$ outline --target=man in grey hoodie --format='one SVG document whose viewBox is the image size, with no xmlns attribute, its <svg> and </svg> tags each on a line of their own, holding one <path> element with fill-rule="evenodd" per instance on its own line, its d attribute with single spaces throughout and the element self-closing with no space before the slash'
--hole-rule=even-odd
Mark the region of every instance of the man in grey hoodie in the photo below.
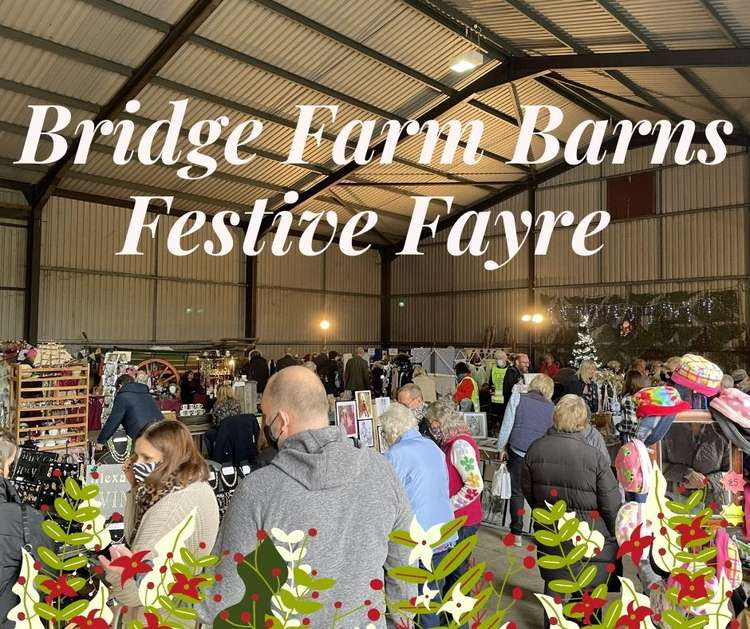
<svg viewBox="0 0 750 629">
<path fill-rule="evenodd" d="M 223 576 L 206 594 L 205 600 L 198 608 L 201 620 L 210 624 L 221 610 L 236 604 L 246 596 L 244 585 L 236 571 L 235 553 L 246 555 L 255 548 L 258 530 L 270 533 L 274 527 L 288 533 L 298 530 L 315 532 L 307 543 L 304 562 L 317 571 L 318 577 L 336 578 L 336 587 L 320 592 L 317 601 L 324 607 L 311 618 L 313 627 L 330 627 L 334 613 L 370 604 L 348 618 L 346 626 L 386 626 L 382 595 L 372 583 L 384 583 L 388 600 L 408 600 L 417 595 L 416 586 L 392 579 L 384 572 L 395 566 L 408 564 L 410 549 L 389 541 L 388 536 L 393 530 L 410 530 L 412 512 L 401 483 L 384 457 L 370 449 L 356 449 L 337 427 L 328 427 L 328 403 L 324 387 L 316 374 L 302 367 L 293 366 L 280 371 L 268 381 L 262 402 L 268 441 L 279 443 L 279 452 L 270 465 L 251 474 L 241 482 L 225 515 L 213 552 L 223 558 L 215 571 Z M 381 612 L 378 619 L 367 613 L 374 607 Z M 387 624 L 392 627 L 394 619 L 388 616 Z"/>
</svg>

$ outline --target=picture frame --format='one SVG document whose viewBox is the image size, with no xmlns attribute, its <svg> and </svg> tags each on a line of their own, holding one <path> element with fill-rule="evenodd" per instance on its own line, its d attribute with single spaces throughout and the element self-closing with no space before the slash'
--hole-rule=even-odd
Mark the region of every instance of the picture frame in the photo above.
<svg viewBox="0 0 750 629">
<path fill-rule="evenodd" d="M 374 417 L 378 418 L 385 413 L 388 409 L 391 403 L 391 399 L 388 397 L 380 397 L 373 400 L 374 410 Z"/>
<path fill-rule="evenodd" d="M 358 438 L 358 433 L 356 403 L 355 401 L 336 402 L 336 425 L 340 427 L 348 437 Z"/>
<path fill-rule="evenodd" d="M 486 438 L 488 434 L 487 419 L 487 414 L 484 412 L 464 412 L 462 414 L 466 423 L 469 427 L 472 435 L 476 438 Z"/>
<path fill-rule="evenodd" d="M 386 440 L 385 442 L 385 437 L 382 424 L 377 424 L 377 448 L 380 453 L 383 454 L 388 450 L 388 446 Z"/>
<path fill-rule="evenodd" d="M 375 444 L 374 439 L 374 423 L 373 419 L 364 419 L 357 422 L 358 426 L 359 439 L 361 447 L 374 447 Z"/>
<path fill-rule="evenodd" d="M 355 391 L 355 397 L 357 420 L 370 419 L 374 419 L 373 407 L 371 393 L 368 389 L 367 391 Z"/>
</svg>

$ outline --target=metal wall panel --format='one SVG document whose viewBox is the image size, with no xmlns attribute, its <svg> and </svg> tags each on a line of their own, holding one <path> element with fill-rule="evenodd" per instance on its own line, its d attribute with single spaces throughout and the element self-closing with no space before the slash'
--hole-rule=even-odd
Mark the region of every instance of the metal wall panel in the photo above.
<svg viewBox="0 0 750 629">
<path fill-rule="evenodd" d="M 351 257 L 344 255 L 338 247 L 331 247 L 325 254 L 325 286 L 327 290 L 344 292 L 363 293 L 374 295 L 380 295 L 380 284 L 381 266 L 380 255 L 372 249 L 357 257 Z"/>
<path fill-rule="evenodd" d="M 139 248 L 143 256 L 116 256 L 123 246 L 132 212 L 125 208 L 104 205 L 53 196 L 45 207 L 42 226 L 42 266 L 87 269 L 117 273 L 154 274 L 156 245 L 147 229 L 141 238 Z"/>
<path fill-rule="evenodd" d="M 91 341 L 106 344 L 133 342 L 142 342 L 152 337 L 154 280 L 118 276 L 42 270 L 40 286 L 40 339 L 68 343 L 80 342 L 85 331 Z"/>
<path fill-rule="evenodd" d="M 258 298 L 257 324 L 259 341 L 263 344 L 271 343 L 292 345 L 302 343 L 319 343 L 322 348 L 325 338 L 323 332 L 320 328 L 320 320 L 327 319 L 332 324 L 328 334 L 328 344 L 338 347 L 341 342 L 346 344 L 372 342 L 379 340 L 380 297 L 373 296 L 334 295 L 319 293 L 308 293 L 290 290 L 267 288 L 259 288 L 257 292 Z"/>
<path fill-rule="evenodd" d="M 242 231 L 230 227 L 230 232 L 234 237 L 234 245 L 230 253 L 224 256 L 211 256 L 204 251 L 204 243 L 209 240 L 214 242 L 215 251 L 219 251 L 219 243 L 209 223 L 204 225 L 199 231 L 181 238 L 181 245 L 186 251 L 197 245 L 198 249 L 186 256 L 176 256 L 167 251 L 167 240 L 170 230 L 178 219 L 170 216 L 160 216 L 157 235 L 159 244 L 158 271 L 159 276 L 174 277 L 211 282 L 236 283 L 244 283 L 245 269 L 245 259 L 242 249 Z"/>
<path fill-rule="evenodd" d="M 15 340 L 24 338 L 24 304 L 25 296 L 24 291 L 10 291 L 2 290 L 0 293 L 0 339 L 10 339 Z"/>
<path fill-rule="evenodd" d="M 745 214 L 741 208 L 665 217 L 663 227 L 663 272 L 665 278 L 685 278 L 714 277 L 726 275 L 738 275 L 746 272 Z"/>
<path fill-rule="evenodd" d="M 536 256 L 536 285 L 543 286 L 574 283 L 579 284 L 589 284 L 601 282 L 601 261 L 599 255 L 585 256 L 579 256 L 572 250 L 571 241 L 574 229 L 557 229 L 553 232 L 546 255 Z M 600 233 L 587 239 L 588 248 L 595 249 L 600 245 Z"/>
<path fill-rule="evenodd" d="M 288 242 L 290 246 L 290 252 L 283 256 L 274 256 L 271 251 L 272 237 L 266 237 L 263 241 L 264 249 L 257 257 L 257 283 L 259 287 L 304 288 L 318 290 L 323 288 L 324 277 L 322 256 L 306 257 L 299 253 L 297 238 L 290 238 Z"/>
<path fill-rule="evenodd" d="M 599 183 L 582 183 L 552 188 L 538 189 L 536 203 L 537 215 L 543 211 L 550 211 L 556 214 L 566 211 L 573 212 L 576 222 L 591 212 L 604 209 L 602 205 L 601 190 Z"/>
<path fill-rule="evenodd" d="M 750 199 L 747 194 L 748 178 L 748 155 L 744 153 L 731 156 L 717 166 L 708 166 L 700 164 L 693 164 L 663 169 L 661 177 L 661 210 L 667 212 L 728 206 L 735 206 L 746 202 Z"/>
<path fill-rule="evenodd" d="M 27 235 L 25 227 L 12 227 L 0 225 L 0 268 L 2 272 L 0 279 L 0 286 L 24 288 L 25 284 L 26 262 L 26 241 Z"/>
<path fill-rule="evenodd" d="M 27 206 L 27 202 L 22 192 L 18 190 L 13 190 L 4 188 L 0 188 L 0 203 L 15 205 Z M 2 98 L 0 95 L 0 101 Z"/>
<path fill-rule="evenodd" d="M 659 218 L 619 222 L 610 225 L 603 233 L 603 241 L 604 247 L 601 253 L 602 273 L 602 282 L 637 282 L 658 278 L 660 273 L 661 251 L 659 240 Z"/>
<path fill-rule="evenodd" d="M 157 289 L 156 339 L 167 341 L 203 340 L 210 341 L 225 338 L 236 338 L 244 336 L 244 318 L 245 292 L 244 287 L 158 280 Z"/>
</svg>

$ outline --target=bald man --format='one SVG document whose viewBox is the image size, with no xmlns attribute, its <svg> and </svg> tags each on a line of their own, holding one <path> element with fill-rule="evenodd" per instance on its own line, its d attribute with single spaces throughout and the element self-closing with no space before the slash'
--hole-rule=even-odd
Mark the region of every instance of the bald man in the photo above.
<svg viewBox="0 0 750 629">
<path fill-rule="evenodd" d="M 418 594 L 415 586 L 391 579 L 384 572 L 395 566 L 408 565 L 410 548 L 388 541 L 393 530 L 409 530 L 412 519 L 411 508 L 400 481 L 384 457 L 370 449 L 357 449 L 338 427 L 329 426 L 327 396 L 317 373 L 300 366 L 291 366 L 279 372 L 269 379 L 262 401 L 266 438 L 280 449 L 271 464 L 247 476 L 239 485 L 223 520 L 213 553 L 223 558 L 216 571 L 224 576 L 207 595 L 198 610 L 203 622 L 211 623 L 220 611 L 239 602 L 245 595 L 245 587 L 237 573 L 234 556 L 238 552 L 246 555 L 255 548 L 258 530 L 270 532 L 274 527 L 286 532 L 317 530 L 307 541 L 305 563 L 317 570 L 319 576 L 337 579 L 336 588 L 320 592 L 318 601 L 324 607 L 315 614 L 315 626 L 331 626 L 336 601 L 341 601 L 345 610 L 361 606 L 364 599 L 377 600 L 370 585 L 373 579 L 384 581 L 387 598 L 397 601 L 409 600 Z M 364 608 L 349 620 L 351 627 L 371 623 Z M 386 627 L 382 614 L 375 626 Z M 216 594 L 221 596 L 219 604 L 213 601 Z"/>
</svg>

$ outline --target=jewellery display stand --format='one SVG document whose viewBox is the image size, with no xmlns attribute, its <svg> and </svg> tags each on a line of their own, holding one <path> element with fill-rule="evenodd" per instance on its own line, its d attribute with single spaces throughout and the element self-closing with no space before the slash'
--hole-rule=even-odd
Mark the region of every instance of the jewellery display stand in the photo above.
<svg viewBox="0 0 750 629">
<path fill-rule="evenodd" d="M 17 443 L 23 444 L 31 440 L 42 451 L 63 451 L 68 452 L 72 449 L 85 449 L 87 442 L 87 422 L 89 369 L 88 365 L 71 365 L 63 367 L 30 367 L 26 365 L 16 365 L 14 373 L 14 427 Z"/>
</svg>

